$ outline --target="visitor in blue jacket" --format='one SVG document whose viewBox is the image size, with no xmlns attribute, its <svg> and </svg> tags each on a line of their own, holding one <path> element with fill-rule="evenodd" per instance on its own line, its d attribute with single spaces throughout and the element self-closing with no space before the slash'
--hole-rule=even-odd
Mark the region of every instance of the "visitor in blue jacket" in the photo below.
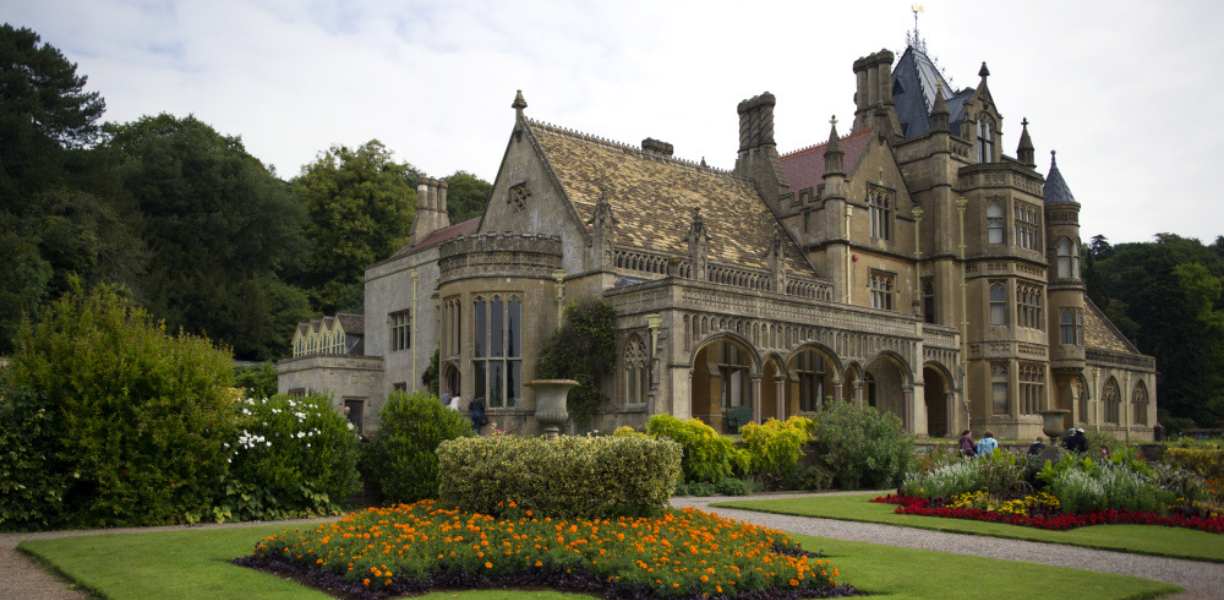
<svg viewBox="0 0 1224 600">
<path fill-rule="evenodd" d="M 982 438 L 978 441 L 977 448 L 977 456 L 988 456 L 994 452 L 998 447 L 998 443 L 991 431 L 987 430 Z"/>
</svg>

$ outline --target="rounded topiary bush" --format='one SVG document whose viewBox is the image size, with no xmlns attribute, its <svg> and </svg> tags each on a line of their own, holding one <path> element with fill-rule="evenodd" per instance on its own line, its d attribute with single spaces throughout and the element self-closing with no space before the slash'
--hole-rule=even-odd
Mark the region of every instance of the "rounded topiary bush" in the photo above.
<svg viewBox="0 0 1224 600">
<path fill-rule="evenodd" d="M 651 418 L 647 425 L 647 431 L 650 437 L 671 439 L 679 444 L 684 452 L 681 464 L 684 480 L 688 482 L 704 482 L 715 483 L 738 473 L 747 472 L 750 466 L 750 458 L 746 452 L 736 449 L 730 439 L 717 433 L 714 429 L 697 419 L 681 420 L 669 414 L 661 414 Z"/>
<path fill-rule="evenodd" d="M 913 437 L 905 429 L 897 415 L 880 412 L 872 407 L 836 402 L 814 418 L 817 423 L 810 449 L 818 458 L 819 464 L 831 475 L 836 487 L 845 490 L 868 488 L 877 489 L 894 488 L 900 485 L 913 462 Z"/>
<path fill-rule="evenodd" d="M 375 486 L 384 501 L 392 503 L 409 503 L 438 496 L 439 482 L 437 448 L 443 441 L 476 435 L 469 420 L 460 412 L 444 407 L 438 397 L 421 392 L 412 393 L 393 392 L 380 413 L 380 426 L 376 435 L 367 445 L 363 454 L 361 471 Z"/>
</svg>

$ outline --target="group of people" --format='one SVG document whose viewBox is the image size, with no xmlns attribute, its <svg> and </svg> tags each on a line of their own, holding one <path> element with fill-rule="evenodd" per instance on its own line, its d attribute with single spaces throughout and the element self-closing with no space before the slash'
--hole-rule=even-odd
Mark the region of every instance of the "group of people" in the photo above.
<svg viewBox="0 0 1224 600">
<path fill-rule="evenodd" d="M 467 407 L 470 413 L 470 418 L 474 429 L 479 433 L 481 427 L 488 424 L 486 412 L 486 404 L 483 397 L 478 397 L 469 402 Z M 452 395 L 451 390 L 446 390 L 440 397 L 441 403 L 448 408 L 452 410 L 459 411 L 461 406 L 461 399 L 459 395 Z"/>
<path fill-rule="evenodd" d="M 990 430 L 987 430 L 982 438 L 975 443 L 972 438 L 970 430 L 966 430 L 962 432 L 959 442 L 959 450 L 963 455 L 968 457 L 981 456 L 988 456 L 994 452 L 998 447 L 998 443 Z"/>
<path fill-rule="evenodd" d="M 958 448 L 961 454 L 968 457 L 981 456 L 990 456 L 998 447 L 998 443 L 991 431 L 987 430 L 982 438 L 975 443 L 969 430 L 964 430 L 961 435 Z M 1062 440 L 1062 447 L 1068 450 L 1082 454 L 1086 452 L 1088 447 L 1088 441 L 1083 428 L 1072 428 Z M 1040 454 L 1046 447 L 1043 437 L 1038 436 L 1028 449 L 1028 454 L 1035 455 Z M 1103 448 L 1103 457 L 1108 458 L 1108 450 Z"/>
</svg>

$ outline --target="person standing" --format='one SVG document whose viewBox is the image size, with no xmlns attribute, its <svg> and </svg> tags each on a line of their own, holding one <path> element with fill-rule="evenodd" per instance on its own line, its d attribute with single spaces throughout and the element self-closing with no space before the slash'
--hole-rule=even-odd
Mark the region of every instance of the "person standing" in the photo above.
<svg viewBox="0 0 1224 600">
<path fill-rule="evenodd" d="M 1075 431 L 1075 435 L 1072 441 L 1072 446 L 1070 449 L 1080 454 L 1087 453 L 1088 443 L 1084 430 L 1078 427 Z"/>
<path fill-rule="evenodd" d="M 470 412 L 470 417 L 474 430 L 479 434 L 481 427 L 487 422 L 486 417 L 486 404 L 483 397 L 479 396 L 469 403 L 468 408 Z"/>
<path fill-rule="evenodd" d="M 997 449 L 998 443 L 990 430 L 987 430 L 977 444 L 977 454 L 980 456 L 989 456 Z"/>
<path fill-rule="evenodd" d="M 1044 437 L 1038 436 L 1035 440 L 1030 446 L 1028 450 L 1028 455 L 1039 455 L 1046 446 L 1043 441 Z"/>
<path fill-rule="evenodd" d="M 444 407 L 449 407 L 452 395 L 449 389 L 444 391 L 440 397 L 440 401 Z"/>
<path fill-rule="evenodd" d="M 959 450 L 964 457 L 972 457 L 976 455 L 976 446 L 972 438 L 970 430 L 964 430 L 959 440 Z"/>
</svg>

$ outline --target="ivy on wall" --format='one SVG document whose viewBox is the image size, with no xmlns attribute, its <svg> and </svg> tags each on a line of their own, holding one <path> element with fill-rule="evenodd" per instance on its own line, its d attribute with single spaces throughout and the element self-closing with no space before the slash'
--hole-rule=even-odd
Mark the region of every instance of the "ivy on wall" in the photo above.
<svg viewBox="0 0 1224 600">
<path fill-rule="evenodd" d="M 550 338 L 541 351 L 537 367 L 537 377 L 543 379 L 573 379 L 581 384 L 568 393 L 567 410 L 577 426 L 583 428 L 588 426 L 606 396 L 601 392 L 603 377 L 612 372 L 616 363 L 615 340 L 616 309 L 602 299 L 592 298 L 575 302 L 566 307 L 564 323 Z"/>
</svg>

